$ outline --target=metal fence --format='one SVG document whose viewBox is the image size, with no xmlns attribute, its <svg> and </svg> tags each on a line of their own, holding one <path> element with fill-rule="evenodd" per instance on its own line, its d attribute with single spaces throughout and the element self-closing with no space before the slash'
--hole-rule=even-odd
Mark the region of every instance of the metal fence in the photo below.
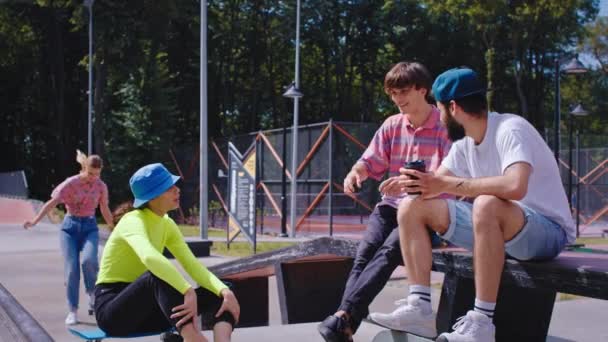
<svg viewBox="0 0 608 342">
<path fill-rule="evenodd" d="M 328 121 L 321 123 L 299 126 L 296 205 L 297 225 L 296 232 L 300 234 L 315 233 L 331 234 L 361 231 L 374 204 L 378 201 L 377 182 L 368 181 L 355 197 L 348 196 L 343 193 L 342 180 L 365 149 L 377 128 L 378 124 Z M 252 143 L 257 147 L 258 177 L 257 197 L 258 228 L 260 232 L 282 232 L 282 217 L 289 218 L 291 167 L 283 162 L 291 160 L 291 127 L 258 132 L 210 142 L 209 171 L 210 226 L 225 227 L 225 205 L 227 193 L 227 145 L 229 140 L 243 153 Z M 170 152 L 178 171 L 184 180 L 182 187 L 182 219 L 189 222 L 197 221 L 198 185 L 198 151 L 191 148 L 179 148 Z M 291 230 L 287 223 L 283 231 Z"/>
<path fill-rule="evenodd" d="M 562 137 L 559 158 L 560 171 L 563 183 L 571 202 L 573 215 L 579 226 L 579 232 L 583 234 L 590 233 L 590 230 L 606 229 L 608 225 L 608 137 L 596 135 L 574 135 L 571 146 L 568 137 Z"/>
<path fill-rule="evenodd" d="M 379 125 L 374 123 L 330 122 L 299 126 L 297 196 L 297 234 L 315 234 L 354 233 L 364 229 L 369 213 L 379 199 L 378 182 L 367 180 L 355 197 L 343 194 L 342 183 L 344 177 L 365 149 Z M 227 173 L 227 145 L 230 140 L 242 153 L 252 144 L 256 144 L 258 168 L 257 207 L 257 228 L 259 232 L 288 232 L 291 175 L 290 164 L 285 166 L 284 161 L 291 161 L 291 127 L 257 132 L 210 142 L 209 159 L 209 181 L 210 225 L 216 227 L 226 227 Z M 561 145 L 559 165 L 564 186 L 572 201 L 573 214 L 580 224 L 580 232 L 584 234 L 594 231 L 594 227 L 608 226 L 608 136 L 581 135 L 578 139 L 572 138 L 572 168 L 569 164 L 570 145 L 567 136 L 560 138 Z M 183 179 L 182 190 L 182 208 L 178 218 L 182 222 L 198 224 L 198 151 L 192 147 L 181 147 L 170 150 L 171 158 Z M 546 134 L 550 147 L 552 134 Z M 569 170 L 572 170 L 572 181 L 570 186 Z M 282 227 L 282 218 L 288 225 Z"/>
</svg>

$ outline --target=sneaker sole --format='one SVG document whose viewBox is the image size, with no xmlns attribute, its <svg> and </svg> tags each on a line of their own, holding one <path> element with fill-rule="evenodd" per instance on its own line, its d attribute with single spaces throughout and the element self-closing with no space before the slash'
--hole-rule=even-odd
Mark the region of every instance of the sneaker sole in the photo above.
<svg viewBox="0 0 608 342">
<path fill-rule="evenodd" d="M 449 342 L 449 340 L 444 336 L 442 335 L 440 336 L 434 341 L 439 342 Z"/>
<path fill-rule="evenodd" d="M 393 326 L 389 324 L 383 324 L 379 322 L 374 320 L 370 317 L 368 317 L 368 320 L 377 325 L 393 330 L 410 333 L 416 335 L 423 337 L 430 338 L 435 338 L 437 335 L 436 329 L 431 327 L 427 327 L 419 325 L 414 325 L 402 327 Z"/>
</svg>

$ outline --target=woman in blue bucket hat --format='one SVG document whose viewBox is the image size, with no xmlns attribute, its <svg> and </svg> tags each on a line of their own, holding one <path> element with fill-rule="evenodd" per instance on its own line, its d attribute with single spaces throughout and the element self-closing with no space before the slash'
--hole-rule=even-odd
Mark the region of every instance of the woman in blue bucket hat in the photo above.
<svg viewBox="0 0 608 342">
<path fill-rule="evenodd" d="M 186 244 L 177 226 L 166 213 L 179 207 L 180 190 L 175 184 L 180 178 L 172 174 L 160 163 L 146 165 L 136 171 L 130 179 L 130 187 L 134 196 L 133 209 L 121 217 L 105 246 L 95 291 L 95 312 L 99 327 L 109 334 L 119 336 L 142 333 L 163 332 L 174 326 L 185 341 L 207 341 L 200 331 L 196 318 L 200 313 L 206 326 L 213 327 L 215 341 L 229 341 L 232 330 L 239 318 L 240 308 L 237 299 L 231 290 L 196 259 Z M 200 287 L 195 289 L 163 254 L 165 247 L 172 253 L 183 268 Z"/>
</svg>

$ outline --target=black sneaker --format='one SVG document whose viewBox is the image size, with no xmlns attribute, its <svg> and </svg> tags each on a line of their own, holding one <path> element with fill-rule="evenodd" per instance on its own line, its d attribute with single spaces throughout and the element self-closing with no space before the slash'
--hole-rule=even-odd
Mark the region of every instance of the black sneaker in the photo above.
<svg viewBox="0 0 608 342">
<path fill-rule="evenodd" d="M 163 342 L 183 342 L 183 338 L 181 335 L 171 332 L 163 332 L 160 336 L 160 340 Z"/>
<path fill-rule="evenodd" d="M 330 315 L 323 321 L 318 325 L 318 331 L 326 342 L 351 342 L 353 341 L 352 337 L 347 334 L 346 330 L 350 328 L 350 324 L 344 316 L 340 317 L 337 317 L 333 315 Z"/>
</svg>

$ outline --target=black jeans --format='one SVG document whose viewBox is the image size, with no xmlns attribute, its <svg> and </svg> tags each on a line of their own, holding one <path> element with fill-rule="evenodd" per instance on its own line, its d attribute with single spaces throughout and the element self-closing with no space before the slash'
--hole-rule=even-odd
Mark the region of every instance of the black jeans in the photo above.
<svg viewBox="0 0 608 342">
<path fill-rule="evenodd" d="M 112 283 L 98 284 L 95 289 L 95 310 L 98 326 L 107 333 L 114 336 L 124 336 L 132 334 L 162 332 L 174 326 L 180 319 L 170 319 L 173 307 L 183 304 L 184 296 L 170 285 L 147 271 L 132 283 Z M 214 318 L 221 305 L 223 300 L 210 291 L 200 287 L 195 290 L 198 298 L 198 313 L 202 315 L 204 327 L 212 328 L 215 323 L 221 321 L 227 322 L 234 326 L 235 320 L 229 312 L 224 312 L 219 318 Z"/>
<path fill-rule="evenodd" d="M 403 261 L 400 248 L 399 233 L 397 218 L 397 209 L 387 205 L 376 207 L 370 215 L 366 231 L 358 247 L 353 266 L 348 278 L 339 310 L 344 310 L 352 317 L 353 331 L 358 328 L 363 318 L 367 317 L 369 312 L 368 307 L 373 300 L 383 288 L 398 265 L 403 265 Z"/>
</svg>

